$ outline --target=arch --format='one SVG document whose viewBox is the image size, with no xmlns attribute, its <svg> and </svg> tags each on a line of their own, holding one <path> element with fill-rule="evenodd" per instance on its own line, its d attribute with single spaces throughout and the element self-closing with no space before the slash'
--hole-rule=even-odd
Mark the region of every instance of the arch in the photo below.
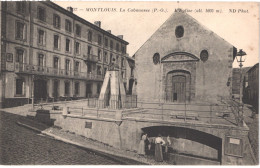
<svg viewBox="0 0 260 168">
<path fill-rule="evenodd" d="M 165 55 L 167 56 L 162 57 L 161 61 L 162 63 L 165 62 L 184 62 L 197 61 L 201 60 L 198 57 L 193 54 L 186 52 L 174 52 L 172 53 Z M 180 58 L 177 56 L 184 56 L 184 58 Z M 170 58 L 171 57 L 174 59 L 170 60 Z"/>
<path fill-rule="evenodd" d="M 154 125 L 156 126 L 150 126 L 141 128 L 142 131 L 148 134 L 148 137 L 152 137 L 150 138 L 156 137 L 159 133 L 164 137 L 168 136 L 169 135 L 171 140 L 173 144 L 171 147 L 173 151 L 177 151 L 178 153 L 182 153 L 188 155 L 194 156 L 195 157 L 208 159 L 212 160 L 221 161 L 222 151 L 222 138 L 206 132 L 195 129 L 185 127 L 177 126 L 160 126 Z"/>
</svg>

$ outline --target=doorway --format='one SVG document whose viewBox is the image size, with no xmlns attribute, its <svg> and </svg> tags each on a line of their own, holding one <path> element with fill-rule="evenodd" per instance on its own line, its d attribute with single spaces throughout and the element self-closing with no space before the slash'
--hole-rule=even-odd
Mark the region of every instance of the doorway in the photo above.
<svg viewBox="0 0 260 168">
<path fill-rule="evenodd" d="M 54 80 L 53 85 L 53 96 L 56 100 L 59 96 L 59 81 L 58 80 Z"/>
<path fill-rule="evenodd" d="M 34 98 L 38 99 L 43 98 L 43 99 L 47 98 L 47 81 L 40 79 L 36 80 L 34 82 Z"/>
<path fill-rule="evenodd" d="M 172 79 L 172 92 L 173 102 L 185 102 L 186 98 L 186 77 L 181 75 L 176 75 L 178 76 L 173 76 Z"/>
</svg>

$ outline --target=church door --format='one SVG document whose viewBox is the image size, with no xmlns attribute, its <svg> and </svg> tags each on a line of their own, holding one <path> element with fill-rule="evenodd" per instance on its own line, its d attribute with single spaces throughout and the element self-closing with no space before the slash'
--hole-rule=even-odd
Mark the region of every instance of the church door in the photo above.
<svg viewBox="0 0 260 168">
<path fill-rule="evenodd" d="M 172 79 L 172 89 L 173 102 L 185 102 L 186 98 L 186 77 L 181 75 L 177 75 L 179 76 L 173 76 Z"/>
</svg>

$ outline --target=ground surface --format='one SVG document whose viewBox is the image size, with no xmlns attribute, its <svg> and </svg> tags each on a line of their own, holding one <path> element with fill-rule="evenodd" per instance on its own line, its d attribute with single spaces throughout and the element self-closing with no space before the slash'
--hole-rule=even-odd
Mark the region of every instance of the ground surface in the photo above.
<svg viewBox="0 0 260 168">
<path fill-rule="evenodd" d="M 0 164 L 7 165 L 35 165 L 33 164 L 42 165 L 69 165 L 73 164 L 80 165 L 84 164 L 91 165 L 117 165 L 128 164 L 135 165 L 141 163 L 131 160 L 124 161 L 127 159 L 96 152 L 94 152 L 91 150 L 82 149 L 75 146 L 52 139 L 48 136 L 44 136 L 24 127 L 19 126 L 16 122 L 28 122 L 26 117 L 21 116 L 4 112 L 0 112 Z M 40 129 L 45 129 L 43 124 L 42 125 Z"/>
</svg>

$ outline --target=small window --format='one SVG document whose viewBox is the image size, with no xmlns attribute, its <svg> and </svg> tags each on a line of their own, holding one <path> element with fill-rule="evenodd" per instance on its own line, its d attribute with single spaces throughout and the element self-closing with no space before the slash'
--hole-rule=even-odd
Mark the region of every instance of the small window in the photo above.
<svg viewBox="0 0 260 168">
<path fill-rule="evenodd" d="M 58 57 L 54 57 L 53 62 L 53 67 L 56 69 L 58 69 L 59 65 L 59 58 Z"/>
<path fill-rule="evenodd" d="M 66 19 L 65 22 L 65 30 L 68 32 L 72 32 L 72 25 L 70 20 Z"/>
<path fill-rule="evenodd" d="M 113 42 L 114 41 L 110 40 L 110 48 L 112 51 L 113 47 Z"/>
<path fill-rule="evenodd" d="M 79 82 L 76 82 L 75 85 L 75 95 L 79 95 L 80 91 L 79 92 L 80 89 L 79 85 L 80 87 Z"/>
<path fill-rule="evenodd" d="M 60 28 L 60 16 L 56 14 L 54 14 L 53 17 L 53 26 L 56 28 Z"/>
<path fill-rule="evenodd" d="M 90 46 L 88 46 L 88 48 L 87 53 L 89 57 L 91 54 L 92 47 Z"/>
<path fill-rule="evenodd" d="M 80 43 L 79 42 L 75 42 L 75 50 L 76 54 L 80 54 Z"/>
<path fill-rule="evenodd" d="M 202 50 L 200 54 L 200 59 L 204 62 L 205 62 L 209 59 L 208 58 L 209 55 L 207 50 Z"/>
<path fill-rule="evenodd" d="M 66 81 L 65 84 L 65 95 L 68 96 L 70 95 L 70 82 Z"/>
<path fill-rule="evenodd" d="M 98 60 L 101 60 L 101 51 L 102 50 L 98 49 Z"/>
<path fill-rule="evenodd" d="M 87 65 L 87 71 L 88 73 L 92 73 L 92 65 L 93 64 L 89 63 Z"/>
<path fill-rule="evenodd" d="M 88 34 L 88 41 L 92 41 L 92 31 L 89 31 Z"/>
<path fill-rule="evenodd" d="M 101 70 L 101 66 L 97 66 L 97 74 L 100 75 L 102 74 Z"/>
<path fill-rule="evenodd" d="M 124 58 L 122 58 L 121 61 L 121 67 L 124 67 Z"/>
<path fill-rule="evenodd" d="M 38 54 L 38 66 L 43 67 L 44 55 L 42 54 Z"/>
<path fill-rule="evenodd" d="M 23 95 L 24 91 L 23 92 L 24 84 L 24 80 L 22 79 L 16 79 L 16 95 Z"/>
<path fill-rule="evenodd" d="M 105 38 L 105 47 L 108 47 L 108 40 L 109 39 Z"/>
<path fill-rule="evenodd" d="M 79 61 L 75 61 L 74 71 L 77 72 L 79 72 L 80 64 L 80 62 Z"/>
<path fill-rule="evenodd" d="M 54 35 L 54 49 L 59 49 L 59 35 Z"/>
<path fill-rule="evenodd" d="M 66 51 L 69 52 L 70 50 L 70 39 L 66 39 Z"/>
<path fill-rule="evenodd" d="M 124 46 L 120 47 L 122 48 L 122 53 L 125 54 L 125 47 Z"/>
<path fill-rule="evenodd" d="M 116 43 L 116 51 L 119 51 L 119 45 L 120 44 Z"/>
<path fill-rule="evenodd" d="M 102 39 L 101 35 L 98 35 L 98 44 L 101 45 L 102 43 Z"/>
<path fill-rule="evenodd" d="M 44 31 L 39 29 L 38 32 L 38 44 L 41 45 L 45 45 L 45 32 Z"/>
<path fill-rule="evenodd" d="M 113 59 L 113 54 L 111 52 L 110 57 L 110 63 L 112 63 Z"/>
<path fill-rule="evenodd" d="M 177 26 L 175 30 L 175 34 L 177 38 L 179 38 L 183 37 L 184 33 L 184 29 L 183 26 Z"/>
<path fill-rule="evenodd" d="M 24 52 L 25 51 L 21 49 L 17 49 L 16 52 L 16 62 L 19 63 L 23 63 Z"/>
<path fill-rule="evenodd" d="M 153 57 L 153 62 L 155 65 L 159 63 L 160 61 L 160 57 L 159 53 L 155 53 Z"/>
<path fill-rule="evenodd" d="M 18 1 L 20 2 L 16 2 L 16 6 L 18 14 L 19 13 L 24 14 L 26 10 L 26 2 L 24 1 Z"/>
<path fill-rule="evenodd" d="M 42 21 L 45 21 L 46 16 L 45 11 L 45 9 L 41 7 L 38 7 L 38 19 Z"/>
<path fill-rule="evenodd" d="M 104 52 L 104 62 L 108 63 L 107 62 L 107 58 L 108 60 L 107 53 L 108 52 Z"/>
<path fill-rule="evenodd" d="M 24 23 L 20 22 L 16 22 L 16 39 L 21 40 L 25 40 L 26 34 L 26 28 Z"/>
<path fill-rule="evenodd" d="M 81 29 L 80 25 L 76 24 L 76 35 L 80 37 L 81 35 Z"/>
</svg>

